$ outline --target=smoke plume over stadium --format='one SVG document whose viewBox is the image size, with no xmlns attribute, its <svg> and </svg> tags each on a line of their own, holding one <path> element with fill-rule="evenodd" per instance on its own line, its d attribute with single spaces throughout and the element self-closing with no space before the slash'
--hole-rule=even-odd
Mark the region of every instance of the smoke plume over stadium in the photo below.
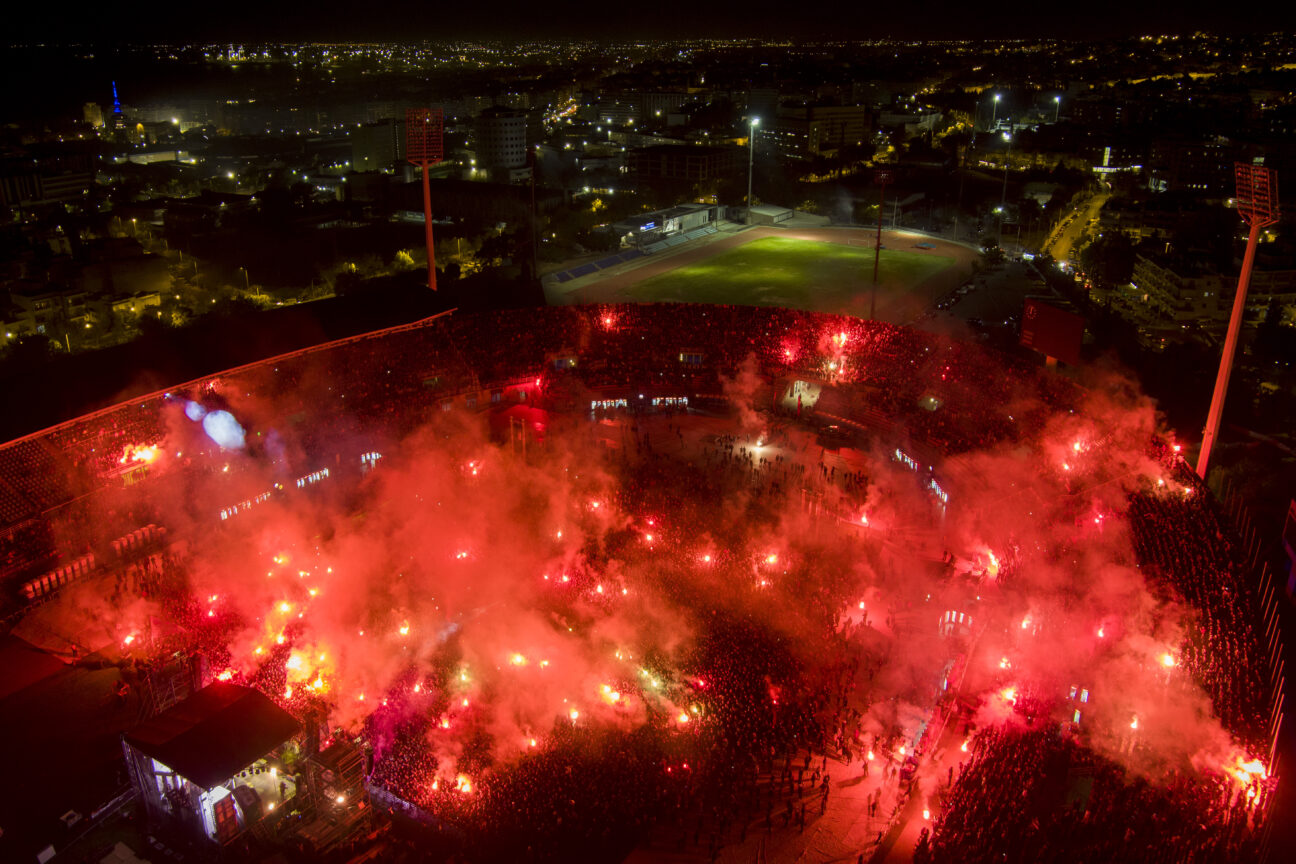
<svg viewBox="0 0 1296 864">
<path fill-rule="evenodd" d="M 136 593 L 90 582 L 61 596 L 46 615 L 63 632 L 86 632 L 93 620 L 123 655 L 169 639 L 203 651 L 212 678 L 256 686 L 285 708 L 372 747 L 371 783 L 477 838 L 478 854 L 507 858 L 509 830 L 538 820 L 557 849 L 590 826 L 673 818 L 674 800 L 765 769 L 771 748 L 815 742 L 850 764 L 910 766 L 932 807 L 958 800 L 958 785 L 912 755 L 936 751 L 942 733 L 967 725 L 966 740 L 1050 728 L 1155 787 L 1187 772 L 1228 796 L 1264 794 L 1258 768 L 1264 731 L 1249 673 L 1223 675 L 1211 641 L 1225 638 L 1240 669 L 1255 663 L 1254 632 L 1223 619 L 1215 586 L 1197 582 L 1220 565 L 1221 538 L 1202 531 L 1201 495 L 1149 401 L 1112 372 L 1076 387 L 1040 378 L 979 350 L 882 325 L 776 310 L 724 310 L 729 330 L 693 311 L 663 356 L 709 343 L 709 378 L 638 374 L 663 365 L 638 354 L 640 336 L 662 337 L 654 310 L 552 310 L 541 320 L 491 322 L 526 343 L 517 350 L 479 345 L 465 323 L 415 337 L 459 346 L 467 361 L 432 352 L 413 362 L 415 344 L 363 343 L 197 384 L 157 399 L 155 433 L 128 446 L 150 449 L 147 498 L 102 500 L 78 525 L 117 525 L 129 506 L 156 513 L 178 551 L 173 584 Z M 452 362 L 513 371 L 492 420 L 418 391 L 450 379 Z M 815 427 L 795 392 L 810 380 L 821 386 Z M 585 376 L 558 370 L 569 353 Z"/>
</svg>

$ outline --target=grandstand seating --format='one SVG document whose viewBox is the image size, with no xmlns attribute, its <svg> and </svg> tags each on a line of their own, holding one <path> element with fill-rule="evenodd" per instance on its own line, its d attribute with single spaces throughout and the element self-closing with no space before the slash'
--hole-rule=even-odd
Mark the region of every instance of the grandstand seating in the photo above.
<svg viewBox="0 0 1296 864">
<path fill-rule="evenodd" d="M 75 485 L 66 463 L 40 439 L 23 441 L 16 446 L 0 448 L 0 479 L 16 490 L 38 510 L 47 509 L 74 494 Z"/>
<path fill-rule="evenodd" d="M 718 232 L 716 225 L 708 225 L 680 234 L 674 235 L 639 248 L 632 248 L 594 262 L 581 265 L 547 275 L 544 280 L 564 283 L 642 257 L 673 248 Z"/>
<path fill-rule="evenodd" d="M 9 525 L 20 522 L 34 515 L 34 508 L 23 496 L 2 479 L 0 479 L 0 525 Z"/>
<path fill-rule="evenodd" d="M 453 316 L 378 332 L 275 358 L 185 385 L 188 392 L 257 393 L 277 414 L 248 420 L 259 428 L 272 429 L 298 417 L 297 436 L 306 450 L 329 443 L 343 429 L 411 429 L 428 408 L 459 394 L 501 388 L 525 379 L 570 374 L 590 388 L 718 393 L 720 379 L 752 356 L 765 376 L 823 377 L 826 353 L 839 354 L 847 370 L 823 405 L 878 429 L 884 422 L 951 455 L 1011 439 L 1042 419 L 1005 414 L 1013 391 L 1031 381 L 1051 406 L 1075 405 L 1077 390 L 977 346 L 883 323 L 793 310 L 754 307 L 648 304 L 544 308 Z M 1203 487 L 1195 498 L 1173 500 L 1149 493 L 1131 498 L 1136 551 L 1156 578 L 1163 578 L 1203 613 L 1204 628 L 1184 649 L 1185 662 L 1210 694 L 1229 726 L 1257 734 L 1264 693 L 1251 597 L 1229 547 L 1228 536 Z M 0 447 L 0 533 L 0 547 L 2 572 L 29 580 L 56 558 L 50 525 L 32 517 L 95 490 L 121 486 L 123 447 L 165 440 L 168 413 L 179 404 L 159 393 Z M 576 369 L 553 372 L 544 361 L 557 354 L 576 354 Z M 917 407 L 928 393 L 942 400 L 939 412 Z M 1193 483 L 1181 460 L 1172 461 L 1182 483 Z M 62 555 L 65 562 L 86 552 L 77 548 Z M 702 362 L 680 362 L 684 352 Z"/>
</svg>

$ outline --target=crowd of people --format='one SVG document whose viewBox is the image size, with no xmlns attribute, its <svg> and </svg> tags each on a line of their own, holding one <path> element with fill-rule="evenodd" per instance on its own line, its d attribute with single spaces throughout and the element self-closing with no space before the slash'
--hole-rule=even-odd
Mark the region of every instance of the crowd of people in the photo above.
<svg viewBox="0 0 1296 864">
<path fill-rule="evenodd" d="M 150 453 L 138 463 L 130 451 L 159 445 L 185 424 L 177 419 L 188 399 L 230 409 L 248 432 L 249 447 L 296 460 L 304 474 L 345 434 L 395 441 L 427 419 L 431 411 L 467 394 L 477 406 L 496 401 L 506 386 L 535 381 L 528 398 L 568 379 L 594 391 L 641 389 L 720 393 L 722 380 L 751 360 L 762 377 L 827 378 L 858 395 L 852 401 L 898 420 L 947 449 L 965 449 L 1025 431 L 1027 418 L 1006 419 L 991 396 L 1009 394 L 1024 378 L 1039 379 L 1032 369 L 1003 369 L 1003 361 L 983 349 L 884 323 L 773 308 L 647 304 L 530 309 L 450 316 L 274 358 L 192 385 L 188 391 L 159 394 L 66 423 L 32 439 L 0 447 L 0 519 L 6 580 L 31 577 L 41 567 L 55 566 L 62 550 L 50 545 L 44 532 L 5 530 L 83 496 L 118 489 L 123 472 L 142 466 L 154 473 L 169 470 L 170 455 Z M 924 396 L 936 397 L 944 406 L 935 412 L 919 406 Z M 297 447 L 287 455 L 274 449 L 286 437 Z"/>
<path fill-rule="evenodd" d="M 1048 723 L 1035 728 L 989 727 L 973 736 L 968 759 L 951 776 L 952 782 L 943 787 L 932 833 L 921 840 L 914 861 L 941 862 L 1062 862 L 1085 861 L 1124 862 L 1241 861 L 1256 860 L 1259 852 L 1254 810 L 1241 786 L 1203 782 L 1199 776 L 1182 776 L 1167 784 L 1129 778 L 1121 768 L 1084 748 Z"/>
<path fill-rule="evenodd" d="M 883 758 L 875 770 L 902 796 L 901 729 L 866 730 L 872 675 L 884 660 L 865 649 L 865 627 L 840 627 L 848 588 L 824 574 L 801 573 L 796 601 L 778 623 L 797 630 L 795 651 L 765 622 L 717 610 L 691 580 L 671 577 L 685 562 L 687 526 L 704 523 L 699 510 L 741 489 L 754 525 L 796 490 L 831 490 L 835 509 L 856 505 L 868 489 L 869 474 L 762 453 L 734 434 L 706 442 L 695 462 L 658 457 L 663 445 L 636 430 L 634 455 L 624 454 L 620 491 L 625 509 L 672 514 L 658 547 L 682 553 L 658 570 L 659 589 L 682 608 L 697 608 L 695 648 L 667 669 L 677 696 L 697 704 L 707 719 L 683 730 L 662 715 L 635 729 L 588 727 L 558 718 L 536 752 L 509 765 L 496 764 L 486 740 L 465 742 L 457 769 L 491 780 L 468 789 L 446 783 L 427 718 L 392 731 L 375 712 L 365 733 L 379 742 L 371 781 L 434 816 L 449 835 L 491 860 L 568 860 L 593 850 L 605 858 L 649 840 L 712 856 L 755 831 L 798 831 L 828 809 L 834 775 L 875 747 Z M 395 440 L 435 416 L 449 399 L 525 385 L 531 399 L 572 384 L 600 393 L 719 393 L 747 367 L 763 382 L 800 378 L 830 381 L 846 404 L 881 413 L 897 428 L 934 449 L 954 453 L 1027 438 L 1042 429 L 1052 411 L 1077 404 L 1074 389 L 979 348 L 883 323 L 770 308 L 644 306 L 551 308 L 454 316 L 271 361 L 211 380 L 189 394 L 161 397 L 58 430 L 39 446 L 74 465 L 80 488 L 107 490 L 120 471 L 105 454 L 164 440 L 186 398 L 226 406 L 254 431 L 252 449 L 308 468 L 347 441 Z M 946 786 L 936 820 L 917 853 L 933 860 L 1076 860 L 1178 860 L 1193 847 L 1231 854 L 1250 849 L 1253 806 L 1217 790 L 1194 792 L 1190 780 L 1167 788 L 1125 781 L 1118 769 L 1048 729 L 1019 732 L 998 728 L 979 733 L 972 758 Z M 1162 449 L 1156 453 L 1177 476 L 1176 491 L 1145 490 L 1129 499 L 1135 549 L 1147 572 L 1173 586 L 1200 615 L 1182 656 L 1229 729 L 1254 742 L 1263 732 L 1263 671 L 1256 636 L 1255 608 L 1209 495 Z M 183 595 L 183 565 L 168 559 L 164 574 L 147 571 L 141 584 L 220 665 L 226 631 L 205 622 Z M 58 517 L 63 520 L 32 543 L 64 544 L 96 510 L 93 497 Z M 148 507 L 146 490 L 111 510 L 115 526 L 162 518 Z M 35 463 L 15 448 L 0 448 L 0 468 L 29 472 Z M 22 564 L 11 533 L 0 534 L 0 549 L 16 573 Z M 1031 386 L 1038 398 L 1010 416 L 1010 395 Z M 251 682 L 279 694 L 282 675 Z M 118 582 L 118 591 L 138 588 L 133 578 Z"/>
<path fill-rule="evenodd" d="M 872 737 L 862 732 L 856 675 L 860 665 L 827 621 L 819 621 L 810 657 L 794 655 L 775 633 L 731 615 L 709 621 L 685 667 L 674 670 L 678 691 L 700 706 L 706 720 L 681 731 L 668 715 L 651 714 L 646 725 L 629 729 L 556 720 L 537 750 L 508 765 L 491 765 L 462 753 L 453 770 L 468 770 L 489 779 L 468 791 L 444 778 L 434 787 L 438 766 L 423 729 L 408 729 L 375 761 L 375 780 L 435 816 L 442 834 L 456 837 L 483 860 L 615 860 L 643 842 L 669 852 L 687 852 L 716 858 L 724 847 L 745 842 L 749 835 L 802 832 L 825 814 L 831 794 L 831 777 L 861 759 Z M 878 793 L 872 800 L 875 813 L 885 784 L 892 799 L 901 783 L 890 756 L 895 740 L 876 742 L 888 758 L 877 763 Z"/>
<path fill-rule="evenodd" d="M 1167 457 L 1176 483 L 1176 489 L 1156 488 L 1130 495 L 1131 524 L 1135 550 L 1146 573 L 1164 582 L 1190 603 L 1197 618 L 1183 645 L 1181 661 L 1210 696 L 1215 709 L 1229 730 L 1260 752 L 1267 748 L 1268 697 L 1271 682 L 1258 636 L 1262 631 L 1258 601 L 1246 580 L 1213 498 L 1181 459 Z"/>
</svg>

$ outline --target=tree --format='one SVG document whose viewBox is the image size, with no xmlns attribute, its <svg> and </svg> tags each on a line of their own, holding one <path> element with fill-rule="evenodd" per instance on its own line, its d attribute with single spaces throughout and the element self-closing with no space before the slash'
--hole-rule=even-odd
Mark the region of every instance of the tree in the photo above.
<svg viewBox="0 0 1296 864">
<path fill-rule="evenodd" d="M 484 238 L 480 247 L 479 256 L 484 259 L 493 262 L 510 256 L 513 245 L 513 236 L 503 232 L 499 232 Z"/>
<path fill-rule="evenodd" d="M 49 362 L 53 354 L 53 342 L 45 335 L 35 334 L 8 340 L 8 344 L 0 355 L 5 371 L 10 372 L 17 376 L 42 370 Z"/>
<path fill-rule="evenodd" d="M 591 251 L 611 251 L 619 246 L 619 239 L 613 231 L 609 230 L 598 231 L 592 230 L 579 233 L 576 241 L 583 247 Z"/>
<path fill-rule="evenodd" d="M 1284 362 L 1289 364 L 1296 360 L 1296 330 L 1282 324 L 1284 312 L 1283 307 L 1277 298 L 1272 298 L 1264 319 L 1256 332 L 1253 348 L 1257 360 L 1264 363 L 1273 363 Z"/>
<path fill-rule="evenodd" d="M 1081 264 L 1096 284 L 1105 288 L 1128 283 L 1131 279 L 1136 255 L 1135 247 L 1128 237 L 1123 234 L 1115 232 L 1107 232 L 1085 247 L 1080 254 Z"/>
<path fill-rule="evenodd" d="M 1171 241 L 1174 249 L 1179 253 L 1195 252 L 1201 254 L 1220 272 L 1230 271 L 1234 248 L 1234 236 L 1237 230 L 1237 215 L 1221 205 L 1195 209 L 1184 215 L 1174 229 Z"/>
<path fill-rule="evenodd" d="M 169 334 L 173 329 L 165 318 L 155 311 L 147 311 L 140 315 L 138 321 L 139 339 L 144 343 L 159 345 L 164 344 L 169 338 Z"/>
</svg>

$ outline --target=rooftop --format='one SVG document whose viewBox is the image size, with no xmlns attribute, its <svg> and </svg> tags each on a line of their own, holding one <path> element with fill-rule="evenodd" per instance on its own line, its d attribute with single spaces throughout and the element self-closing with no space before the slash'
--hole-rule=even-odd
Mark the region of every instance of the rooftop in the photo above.
<svg viewBox="0 0 1296 864">
<path fill-rule="evenodd" d="M 203 788 L 210 789 L 269 752 L 297 733 L 300 727 L 296 720 L 259 691 L 217 681 L 169 709 L 145 722 L 124 736 L 128 743 Z"/>
</svg>

